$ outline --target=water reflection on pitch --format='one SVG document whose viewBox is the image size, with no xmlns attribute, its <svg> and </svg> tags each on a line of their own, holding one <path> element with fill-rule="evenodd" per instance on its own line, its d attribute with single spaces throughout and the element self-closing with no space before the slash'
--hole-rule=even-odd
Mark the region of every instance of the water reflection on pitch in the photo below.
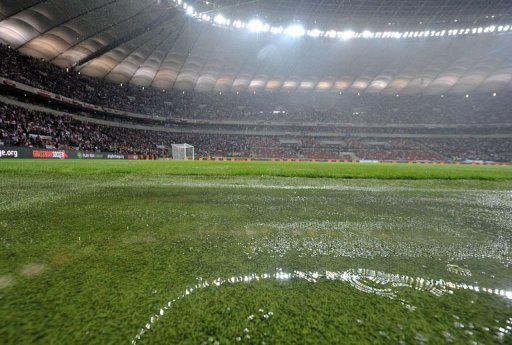
<svg viewBox="0 0 512 345">
<path fill-rule="evenodd" d="M 302 280 L 314 283 L 321 281 L 345 282 L 360 291 L 398 301 L 408 310 L 415 311 L 415 307 L 397 295 L 400 288 L 407 288 L 432 294 L 436 296 L 451 294 L 458 290 L 468 290 L 476 293 L 489 294 L 512 300 L 512 290 L 507 290 L 483 287 L 463 283 L 451 282 L 441 279 L 428 279 L 397 274 L 393 274 L 367 269 L 355 269 L 344 271 L 325 271 L 321 272 L 299 271 L 288 272 L 279 269 L 272 273 L 251 274 L 221 278 L 220 277 L 210 281 L 206 281 L 199 278 L 198 283 L 188 288 L 179 295 L 164 304 L 159 311 L 150 317 L 132 340 L 132 344 L 138 343 L 171 308 L 176 303 L 199 290 L 209 288 L 217 288 L 229 284 L 248 284 L 259 281 L 269 281 Z M 497 329 L 496 338 L 501 339 L 512 333 L 512 317 L 505 324 Z M 450 334 L 444 335 L 449 338 Z"/>
</svg>

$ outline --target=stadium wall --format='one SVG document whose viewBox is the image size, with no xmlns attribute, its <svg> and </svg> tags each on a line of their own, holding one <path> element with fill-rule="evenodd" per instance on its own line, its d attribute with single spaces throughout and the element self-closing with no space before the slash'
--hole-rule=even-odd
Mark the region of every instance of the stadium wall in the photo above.
<svg viewBox="0 0 512 345">
<path fill-rule="evenodd" d="M 34 148 L 26 147 L 10 147 L 0 146 L 0 159 L 69 159 L 114 159 L 137 160 L 154 160 L 159 158 L 155 155 L 144 155 L 124 154 L 101 152 L 86 152 L 70 150 Z"/>
<path fill-rule="evenodd" d="M 92 160 L 96 159 L 107 160 L 156 160 L 163 159 L 156 155 L 145 155 L 125 154 L 102 152 L 88 152 L 59 149 L 48 149 L 40 148 L 0 146 L 0 160 L 5 159 L 53 159 Z M 198 161 L 241 162 L 262 161 L 289 163 L 294 162 L 303 162 L 350 163 L 372 164 L 387 163 L 397 164 L 401 163 L 416 164 L 441 165 L 449 164 L 466 165 L 511 165 L 508 163 L 500 163 L 484 161 L 470 161 L 454 162 L 448 161 L 444 162 L 426 161 L 399 161 L 395 160 L 389 161 L 367 160 L 354 160 L 314 159 L 294 159 L 256 158 L 207 156 L 205 157 L 198 157 Z M 172 160 L 168 158 L 163 158 L 164 160 Z"/>
</svg>

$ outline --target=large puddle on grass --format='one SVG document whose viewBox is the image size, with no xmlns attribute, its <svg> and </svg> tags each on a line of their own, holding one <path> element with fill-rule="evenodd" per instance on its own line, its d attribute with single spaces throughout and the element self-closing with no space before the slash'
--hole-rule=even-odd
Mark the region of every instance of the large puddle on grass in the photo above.
<svg viewBox="0 0 512 345">
<path fill-rule="evenodd" d="M 248 259 L 267 257 L 279 259 L 289 255 L 295 255 L 299 258 L 318 258 L 322 257 L 343 258 L 352 258 L 399 257 L 407 259 L 414 258 L 442 258 L 448 262 L 470 259 L 493 259 L 507 267 L 512 266 L 512 257 L 510 252 L 511 236 L 507 227 L 479 227 L 469 228 L 463 221 L 447 219 L 432 216 L 430 220 L 416 216 L 397 220 L 393 217 L 373 219 L 369 215 L 368 220 L 348 221 L 318 221 L 251 223 L 245 227 L 244 232 L 251 240 L 244 246 L 244 253 Z"/>
<path fill-rule="evenodd" d="M 165 303 L 155 314 L 151 316 L 132 340 L 132 344 L 136 344 L 144 338 L 148 336 L 159 320 L 171 311 L 173 306 L 199 290 L 211 288 L 220 288 L 227 285 L 248 284 L 264 281 L 305 281 L 313 284 L 322 281 L 347 283 L 354 288 L 362 292 L 393 300 L 400 304 L 408 311 L 415 312 L 416 307 L 400 296 L 400 289 L 410 289 L 435 296 L 441 296 L 464 290 L 480 294 L 485 294 L 499 297 L 506 301 L 512 301 L 512 290 L 507 290 L 477 286 L 459 282 L 452 282 L 441 279 L 429 279 L 388 273 L 367 269 L 355 269 L 344 271 L 324 271 L 320 272 L 302 271 L 287 272 L 279 269 L 274 272 L 261 274 L 251 274 L 221 278 L 208 281 L 198 278 L 198 283 L 188 288 L 180 294 Z M 512 316 L 492 330 L 485 327 L 485 331 L 494 332 L 495 339 L 499 342 L 508 341 L 512 333 Z M 454 265 L 449 265 L 448 269 L 454 271 L 461 275 L 470 275 L 467 271 L 458 272 L 461 268 Z M 454 341 L 448 333 L 444 335 L 447 342 Z M 465 326 L 455 320 L 454 327 L 460 328 Z M 262 315 L 267 318 L 272 317 L 272 312 Z"/>
<path fill-rule="evenodd" d="M 241 189 L 285 190 L 309 191 L 313 190 L 324 191 L 343 191 L 366 192 L 408 192 L 451 193 L 477 195 L 484 193 L 492 196 L 495 195 L 502 197 L 512 198 L 512 191 L 508 190 L 501 190 L 441 188 L 434 186 L 428 188 L 420 186 L 386 185 L 372 181 L 372 185 L 364 185 L 364 183 L 355 185 L 349 184 L 347 180 L 342 180 L 339 183 L 334 180 L 317 179 L 297 179 L 291 178 L 281 179 L 277 178 L 257 179 L 231 179 L 227 181 L 211 179 L 204 181 L 190 179 L 182 180 L 177 178 L 173 181 L 158 182 L 158 186 L 197 188 L 218 188 Z M 145 184 L 154 185 L 153 181 L 144 181 Z M 367 184 L 369 180 L 364 180 Z"/>
</svg>

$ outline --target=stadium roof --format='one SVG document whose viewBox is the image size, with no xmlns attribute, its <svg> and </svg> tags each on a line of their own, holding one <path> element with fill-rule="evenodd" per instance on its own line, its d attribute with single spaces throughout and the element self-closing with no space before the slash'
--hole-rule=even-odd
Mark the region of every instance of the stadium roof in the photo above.
<svg viewBox="0 0 512 345">
<path fill-rule="evenodd" d="M 391 27 L 398 28 L 402 30 L 417 30 L 421 27 L 431 29 L 456 23 L 472 26 L 506 21 L 512 18 L 512 7 L 509 0 L 353 0 L 204 0 L 200 1 L 188 1 L 199 11 L 207 11 L 211 13 L 223 13 L 226 17 L 239 18 L 249 20 L 256 16 L 263 18 L 275 25 L 285 22 L 298 21 L 303 23 L 324 25 L 339 29 L 361 29 L 387 30 Z"/>
<path fill-rule="evenodd" d="M 428 93 L 435 94 L 498 90 L 509 85 L 512 78 L 512 34 L 452 37 L 410 40 L 355 40 L 351 41 L 285 37 L 224 28 L 189 17 L 170 0 L 91 0 L 49 1 L 19 0 L 15 1 L 0 1 L 0 40 L 32 56 L 44 58 L 62 67 L 75 67 L 85 74 L 115 82 L 165 89 L 176 88 L 186 90 L 211 91 L 314 90 L 339 92 Z M 446 24 L 455 26 L 512 24 L 512 4 L 509 0 L 499 1 L 434 0 L 428 1 L 380 0 L 306 0 L 213 1 L 189 1 L 200 13 L 218 13 L 235 18 L 249 19 L 254 14 L 272 23 L 286 22 L 292 19 L 329 26 L 340 24 L 378 29 L 391 23 L 395 30 L 419 30 Z"/>
</svg>

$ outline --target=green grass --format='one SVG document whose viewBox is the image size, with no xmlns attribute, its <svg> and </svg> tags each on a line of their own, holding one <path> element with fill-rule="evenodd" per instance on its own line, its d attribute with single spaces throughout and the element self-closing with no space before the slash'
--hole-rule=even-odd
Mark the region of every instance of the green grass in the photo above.
<svg viewBox="0 0 512 345">
<path fill-rule="evenodd" d="M 191 287 L 222 278 L 280 272 L 354 272 L 357 268 L 382 272 L 378 279 L 371 275 L 356 280 L 330 280 L 320 277 L 313 282 L 298 278 L 229 283 L 199 289 L 174 302 L 143 336 L 139 344 L 185 343 L 198 344 L 255 343 L 342 343 L 346 344 L 443 343 L 448 339 L 457 344 L 512 342 L 512 334 L 500 332 L 512 316 L 512 300 L 497 295 L 461 289 L 435 294 L 426 283 L 409 287 L 390 283 L 395 275 L 444 281 L 512 291 L 512 184 L 510 167 L 375 165 L 292 163 L 49 161 L 0 161 L 0 338 L 4 344 L 60 343 L 75 344 L 129 344 L 152 317 Z M 406 180 L 414 171 L 421 180 Z M 368 179 L 364 177 L 383 177 L 387 180 Z M 453 180 L 459 172 L 465 179 Z M 381 289 L 389 289 L 392 299 Z"/>
<path fill-rule="evenodd" d="M 65 160 L 48 162 L 43 160 L 38 161 L 30 160 L 3 160 L 0 165 L 0 173 L 22 172 L 26 173 L 91 174 L 131 174 L 135 173 L 157 175 L 236 176 L 265 176 L 327 178 L 352 178 L 401 179 L 451 179 L 508 180 L 512 179 L 512 165 L 506 166 L 490 166 L 452 165 L 401 164 L 381 163 L 377 164 L 310 162 L 281 162 L 259 161 L 246 162 L 190 161 L 181 162 L 165 161 L 96 161 L 92 160 L 76 161 Z"/>
</svg>

